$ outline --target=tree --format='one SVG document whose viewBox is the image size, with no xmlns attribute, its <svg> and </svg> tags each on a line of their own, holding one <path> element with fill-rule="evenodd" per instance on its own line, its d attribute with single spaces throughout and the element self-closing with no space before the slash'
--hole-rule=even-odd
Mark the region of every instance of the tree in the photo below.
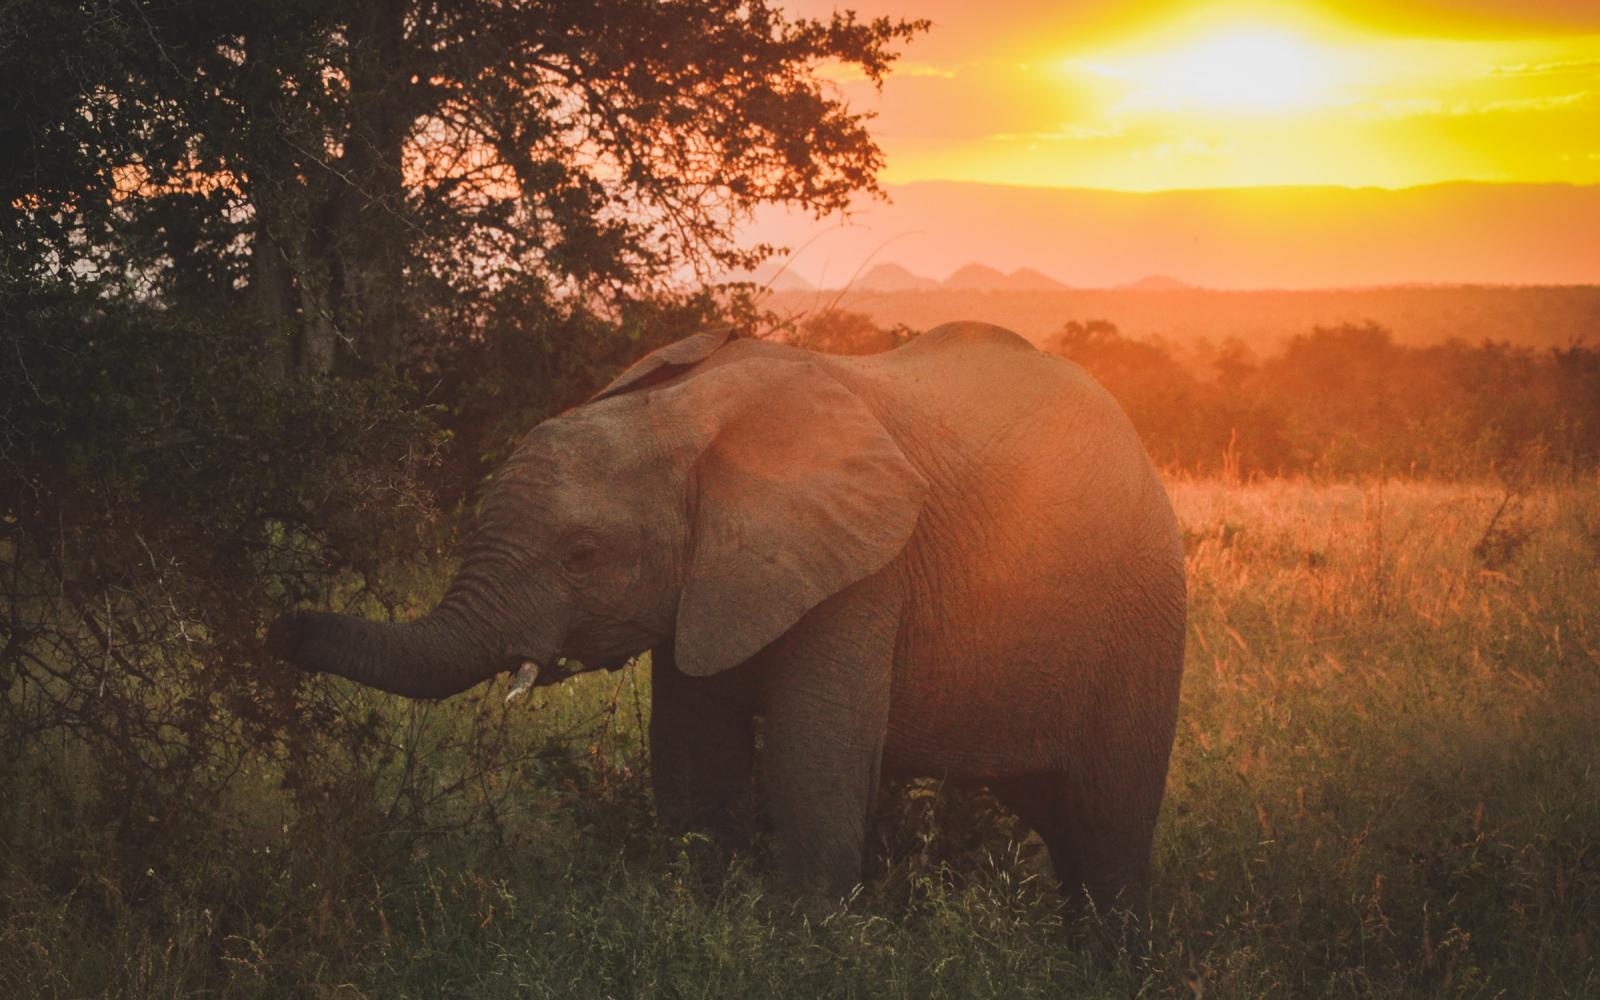
<svg viewBox="0 0 1600 1000">
<path fill-rule="evenodd" d="M 824 353 L 854 355 L 871 354 L 891 350 L 907 342 L 914 334 L 902 324 L 889 329 L 880 328 L 865 314 L 834 308 L 827 308 L 802 320 L 788 336 L 786 341 L 797 346 Z"/>
<path fill-rule="evenodd" d="M 921 23 L 835 14 L 828 20 L 788 19 L 768 0 L 622 0 L 577 4 L 556 0 L 211 0 L 13 0 L 0 21 L 8 105 L 0 124 L 0 223 L 19 236 L 4 261 L 12 278 L 81 282 L 90 275 L 142 295 L 252 313 L 270 370 L 306 374 L 414 363 L 451 338 L 470 337 L 498 298 L 608 307 L 661 289 L 670 278 L 751 264 L 768 251 L 735 246 L 731 224 L 761 203 L 782 202 L 824 214 L 842 209 L 856 191 L 874 191 L 881 155 L 864 124 L 816 72 L 824 63 L 847 63 L 877 82 Z"/>
</svg>

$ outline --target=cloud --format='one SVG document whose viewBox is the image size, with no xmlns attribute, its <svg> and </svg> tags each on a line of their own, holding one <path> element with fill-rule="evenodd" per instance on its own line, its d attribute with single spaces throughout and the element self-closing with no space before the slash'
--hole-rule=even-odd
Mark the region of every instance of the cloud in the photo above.
<svg viewBox="0 0 1600 1000">
<path fill-rule="evenodd" d="M 1494 101 L 1483 104 L 1469 110 L 1464 113 L 1514 113 L 1558 110 L 1586 106 L 1596 101 L 1597 94 L 1592 91 L 1581 91 L 1562 95 Z"/>
<path fill-rule="evenodd" d="M 1525 114 L 1565 110 L 1600 105 L 1600 92 L 1586 90 L 1566 94 L 1479 102 L 1464 100 L 1449 102 L 1434 98 L 1385 99 L 1371 102 L 1357 109 L 1356 117 L 1363 120 L 1390 120 L 1423 117 L 1460 117 L 1497 114 Z"/>
<path fill-rule="evenodd" d="M 1128 130 L 1121 125 L 1093 125 L 1078 123 L 1068 123 L 1054 129 L 1025 132 L 1004 132 L 989 134 L 986 139 L 1005 142 L 1076 142 L 1112 140 L 1124 137 Z"/>
<path fill-rule="evenodd" d="M 1200 158 L 1209 159 L 1230 157 L 1236 152 L 1232 143 L 1189 136 L 1173 141 L 1160 142 L 1146 150 L 1138 151 L 1133 154 L 1135 159 L 1153 158 L 1159 160 L 1166 160 L 1178 158 Z"/>
<path fill-rule="evenodd" d="M 1600 74 L 1600 59 L 1575 60 L 1537 63 L 1526 63 L 1490 67 L 1489 76 L 1500 76 L 1525 77 L 1552 75 L 1573 75 Z"/>
<path fill-rule="evenodd" d="M 1414 117 L 1435 116 L 1448 113 L 1447 107 L 1443 101 L 1437 98 L 1386 98 L 1370 102 L 1356 110 L 1355 117 L 1362 120 L 1394 120 Z"/>
</svg>

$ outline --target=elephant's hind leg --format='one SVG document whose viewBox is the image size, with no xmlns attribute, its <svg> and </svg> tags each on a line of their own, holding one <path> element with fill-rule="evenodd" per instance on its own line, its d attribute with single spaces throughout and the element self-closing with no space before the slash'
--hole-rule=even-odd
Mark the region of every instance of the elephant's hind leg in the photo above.
<svg viewBox="0 0 1600 1000">
<path fill-rule="evenodd" d="M 1156 803 L 1136 802 L 1126 788 L 1108 788 L 1097 792 L 1084 788 L 1082 782 L 1062 773 L 1039 773 L 1006 778 L 990 786 L 999 799 L 1029 825 L 1045 842 L 1063 892 L 1070 905 L 1106 917 L 1119 913 L 1142 921 L 1147 906 L 1148 871 L 1156 814 Z"/>
</svg>

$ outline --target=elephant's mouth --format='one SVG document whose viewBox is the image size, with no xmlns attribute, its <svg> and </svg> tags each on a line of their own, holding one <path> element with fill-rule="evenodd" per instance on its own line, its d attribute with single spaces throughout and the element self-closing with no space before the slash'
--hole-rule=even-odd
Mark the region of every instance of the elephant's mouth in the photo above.
<svg viewBox="0 0 1600 1000">
<path fill-rule="evenodd" d="M 626 666 L 637 657 L 621 656 L 596 661 L 589 665 L 559 655 L 552 666 L 546 667 L 531 658 L 523 659 L 514 676 L 512 685 L 506 696 L 507 703 L 521 697 L 529 688 L 553 685 L 575 675 L 602 670 L 613 672 Z"/>
</svg>

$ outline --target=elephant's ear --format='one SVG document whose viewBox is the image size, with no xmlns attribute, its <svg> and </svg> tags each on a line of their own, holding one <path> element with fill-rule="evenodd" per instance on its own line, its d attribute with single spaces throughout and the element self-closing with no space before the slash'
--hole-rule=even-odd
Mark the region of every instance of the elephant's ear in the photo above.
<svg viewBox="0 0 1600 1000">
<path fill-rule="evenodd" d="M 729 327 L 696 334 L 655 350 L 636 362 L 588 401 L 593 402 L 647 386 L 678 374 L 702 361 L 737 335 L 734 327 Z"/>
<path fill-rule="evenodd" d="M 814 363 L 765 359 L 731 363 L 689 383 L 715 423 L 692 477 L 690 554 L 676 622 L 676 654 L 681 671 L 705 677 L 742 663 L 777 638 L 829 596 L 883 568 L 904 548 L 916 525 L 928 486 L 878 419 L 852 391 Z"/>
</svg>

